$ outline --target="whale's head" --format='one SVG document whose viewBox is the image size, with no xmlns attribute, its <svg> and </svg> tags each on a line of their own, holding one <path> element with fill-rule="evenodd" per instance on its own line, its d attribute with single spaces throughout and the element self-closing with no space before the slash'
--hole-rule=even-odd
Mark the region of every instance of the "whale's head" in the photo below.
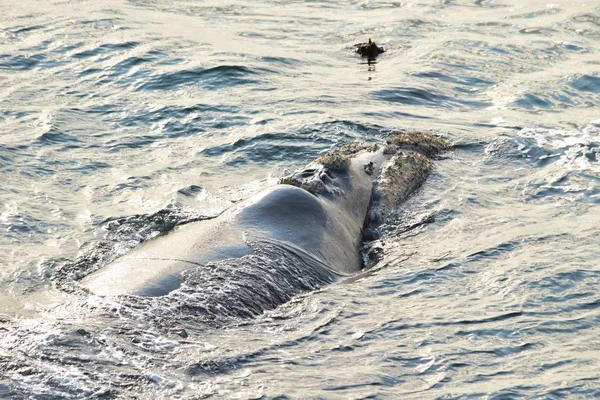
<svg viewBox="0 0 600 400">
<path fill-rule="evenodd" d="M 374 236 L 370 232 L 376 232 L 373 228 L 381 224 L 390 211 L 394 209 L 416 189 L 420 186 L 431 170 L 432 166 L 430 159 L 448 147 L 445 141 L 434 135 L 417 132 L 394 135 L 388 139 L 385 145 L 357 142 L 332 150 L 315 160 L 305 168 L 288 177 L 281 179 L 280 183 L 293 185 L 301 188 L 319 198 L 330 210 L 329 215 L 335 215 L 335 223 L 344 226 L 351 232 L 362 232 L 369 237 Z"/>
<path fill-rule="evenodd" d="M 407 133 L 390 137 L 385 144 L 352 143 L 324 154 L 299 172 L 281 180 L 280 183 L 293 185 L 305 190 L 317 198 L 324 209 L 326 218 L 323 222 L 330 232 L 334 232 L 335 240 L 329 238 L 327 246 L 320 249 L 319 256 L 333 264 L 337 263 L 336 270 L 355 270 L 345 265 L 358 265 L 347 258 L 349 254 L 359 254 L 365 240 L 372 240 L 378 237 L 378 228 L 389 214 L 423 182 L 432 168 L 431 158 L 448 147 L 445 141 L 433 135 L 421 133 Z"/>
<path fill-rule="evenodd" d="M 379 174 L 386 160 L 382 146 L 375 144 L 368 144 L 360 142 L 353 142 L 342 147 L 334 149 L 322 155 L 303 169 L 285 178 L 281 179 L 279 183 L 292 185 L 302 188 L 318 197 L 332 199 L 343 197 L 353 190 L 365 184 L 371 185 Z"/>
<path fill-rule="evenodd" d="M 430 158 L 449 147 L 445 141 L 434 135 L 418 132 L 413 132 L 393 136 L 388 139 L 385 145 L 355 142 L 330 151 L 317 159 L 299 172 L 280 180 L 281 184 L 290 184 L 301 188 L 320 198 L 325 202 L 336 206 L 340 211 L 340 221 L 347 225 L 358 224 L 362 227 L 366 220 L 378 220 L 410 195 L 424 180 L 432 168 Z"/>
<path fill-rule="evenodd" d="M 379 189 L 395 193 L 395 197 L 406 197 L 421 182 L 431 168 L 430 158 L 449 147 L 443 139 L 436 136 L 420 132 L 411 132 L 390 137 L 385 145 L 360 142 L 354 142 L 328 152 L 318 158 L 303 169 L 287 177 L 281 179 L 279 183 L 292 185 L 302 188 L 316 196 L 331 199 L 348 196 L 350 192 L 367 187 L 369 193 L 372 189 L 374 184 L 378 184 Z"/>
</svg>

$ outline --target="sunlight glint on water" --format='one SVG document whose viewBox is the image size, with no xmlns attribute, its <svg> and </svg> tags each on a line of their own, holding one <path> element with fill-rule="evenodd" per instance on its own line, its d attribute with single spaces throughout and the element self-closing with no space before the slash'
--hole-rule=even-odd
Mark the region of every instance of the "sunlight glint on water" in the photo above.
<svg viewBox="0 0 600 400">
<path fill-rule="evenodd" d="M 7 2 L 0 4 L 0 201 L 0 398 L 261 398 L 591 398 L 600 396 L 598 228 L 600 127 L 600 7 L 592 2 L 474 0 L 404 2 L 141 1 Z M 299 297 L 257 319 L 236 321 L 217 328 L 189 314 L 172 317 L 169 307 L 149 309 L 67 290 L 80 268 L 91 268 L 184 221 L 213 215 L 269 185 L 329 149 L 353 140 L 382 141 L 396 130 L 432 129 L 456 146 L 435 163 L 435 172 L 383 230 L 383 259 L 374 270 Z M 353 44 L 372 38 L 388 50 L 371 66 L 353 54 Z"/>
</svg>

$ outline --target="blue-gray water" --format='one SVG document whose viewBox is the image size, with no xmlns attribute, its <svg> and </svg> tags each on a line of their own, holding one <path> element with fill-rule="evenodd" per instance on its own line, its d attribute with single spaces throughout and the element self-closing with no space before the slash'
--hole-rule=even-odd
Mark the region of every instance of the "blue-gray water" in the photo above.
<svg viewBox="0 0 600 400">
<path fill-rule="evenodd" d="M 600 137 L 600 6 L 590 1 L 443 0 L 432 1 L 179 1 L 53 1 L 0 2 L 0 397 L 13 398 L 435 398 L 600 398 L 600 271 L 599 266 Z M 435 163 L 435 172 L 384 229 L 382 261 L 371 271 L 305 295 L 259 317 L 216 326 L 195 321 L 193 314 L 158 303 L 156 309 L 128 307 L 116 300 L 82 296 L 67 289 L 78 267 L 119 255 L 141 241 L 186 220 L 213 214 L 265 187 L 329 149 L 356 139 L 380 142 L 395 131 L 432 130 L 454 144 L 454 149 Z M 371 66 L 353 54 L 353 44 L 371 37 L 388 50 Z"/>
</svg>

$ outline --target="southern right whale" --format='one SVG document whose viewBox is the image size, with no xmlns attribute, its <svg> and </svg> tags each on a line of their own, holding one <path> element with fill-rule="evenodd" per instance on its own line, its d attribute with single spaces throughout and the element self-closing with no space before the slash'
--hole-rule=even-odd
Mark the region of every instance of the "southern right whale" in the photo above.
<svg viewBox="0 0 600 400">
<path fill-rule="evenodd" d="M 364 266 L 360 252 L 366 219 L 378 219 L 409 196 L 425 179 L 431 168 L 429 157 L 446 148 L 446 143 L 438 137 L 422 133 L 408 133 L 391 137 L 385 146 L 361 143 L 353 143 L 327 153 L 302 170 L 245 200 L 239 202 L 215 218 L 183 225 L 164 235 L 149 240 L 118 259 L 83 278 L 79 284 L 98 295 L 166 296 L 180 288 L 186 275 L 196 276 L 196 291 L 215 291 L 215 296 L 224 289 L 220 284 L 201 278 L 204 269 L 220 270 L 220 280 L 231 271 L 231 275 L 237 274 L 243 264 L 244 276 L 273 274 L 258 285 L 268 285 L 267 289 L 240 284 L 251 298 L 255 292 L 267 291 L 260 296 L 277 297 L 267 301 L 267 309 L 287 300 L 289 296 L 280 293 L 278 280 L 293 293 L 318 286 L 320 281 L 326 282 L 358 271 Z M 327 278 L 306 281 L 300 264 L 310 266 L 311 273 Z M 253 264 L 260 264 L 257 260 L 258 255 L 273 259 L 259 269 L 253 270 Z M 284 264 L 296 270 L 292 275 L 285 271 Z"/>
</svg>

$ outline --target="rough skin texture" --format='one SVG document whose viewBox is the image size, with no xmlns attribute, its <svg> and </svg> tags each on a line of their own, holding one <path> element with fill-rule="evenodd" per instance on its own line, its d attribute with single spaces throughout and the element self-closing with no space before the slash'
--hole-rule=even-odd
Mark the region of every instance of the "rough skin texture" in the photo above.
<svg viewBox="0 0 600 400">
<path fill-rule="evenodd" d="M 390 160 L 381 173 L 379 181 L 374 188 L 374 194 L 378 204 L 370 215 L 377 214 L 381 217 L 395 207 L 421 185 L 433 166 L 429 158 L 448 148 L 448 144 L 442 139 L 436 136 L 421 132 L 411 132 L 393 136 L 389 138 L 383 153 L 390 155 Z M 311 168 L 302 172 L 280 179 L 279 183 L 293 185 L 304 189 L 313 194 L 324 194 L 335 195 L 339 194 L 327 184 L 330 179 L 327 170 L 343 171 L 350 165 L 350 161 L 353 155 L 361 151 L 375 151 L 379 149 L 379 145 L 354 142 L 332 150 L 318 158 Z M 365 165 L 365 173 L 369 174 L 373 166 Z"/>
<path fill-rule="evenodd" d="M 444 150 L 448 149 L 448 144 L 442 139 L 433 135 L 421 132 L 411 132 L 403 134 L 395 135 L 387 140 L 387 144 L 384 150 L 385 154 L 395 154 L 400 149 L 413 150 L 430 157 Z"/>
<path fill-rule="evenodd" d="M 339 149 L 335 149 L 323 155 L 318 158 L 316 162 L 328 168 L 335 170 L 345 170 L 350 164 L 350 160 L 349 156 L 345 154 Z"/>
<path fill-rule="evenodd" d="M 341 147 L 330 151 L 317 159 L 316 162 L 327 168 L 334 170 L 345 170 L 350 164 L 350 156 L 351 156 L 363 150 L 372 151 L 376 151 L 379 147 L 378 145 L 374 144 L 369 145 L 361 142 L 352 142 Z"/>
<path fill-rule="evenodd" d="M 381 225 L 391 211 L 397 208 L 399 204 L 408 198 L 413 191 L 417 190 L 426 179 L 432 168 L 431 157 L 450 147 L 443 139 L 430 134 L 419 132 L 413 132 L 390 137 L 383 152 L 392 158 L 384 168 L 378 181 L 373 188 L 373 203 L 365 225 L 370 227 L 365 231 L 365 239 L 372 240 L 379 237 L 379 233 L 375 227 Z"/>
<path fill-rule="evenodd" d="M 432 166 L 431 162 L 427 157 L 420 153 L 412 151 L 407 151 L 396 154 L 391 162 L 383 171 L 379 186 L 380 193 L 386 209 L 387 208 L 394 207 L 409 196 L 415 190 L 421 185 L 431 170 Z"/>
<path fill-rule="evenodd" d="M 280 178 L 278 182 L 278 184 L 285 184 L 300 187 L 302 187 L 302 181 L 299 179 L 293 176 L 285 176 L 287 177 Z"/>
<path fill-rule="evenodd" d="M 339 189 L 334 186 L 327 184 L 331 178 L 329 177 L 326 167 L 321 166 L 317 168 L 302 171 L 293 175 L 281 178 L 278 183 L 281 184 L 285 184 L 295 186 L 303 189 L 315 195 L 338 195 L 342 193 Z"/>
</svg>

